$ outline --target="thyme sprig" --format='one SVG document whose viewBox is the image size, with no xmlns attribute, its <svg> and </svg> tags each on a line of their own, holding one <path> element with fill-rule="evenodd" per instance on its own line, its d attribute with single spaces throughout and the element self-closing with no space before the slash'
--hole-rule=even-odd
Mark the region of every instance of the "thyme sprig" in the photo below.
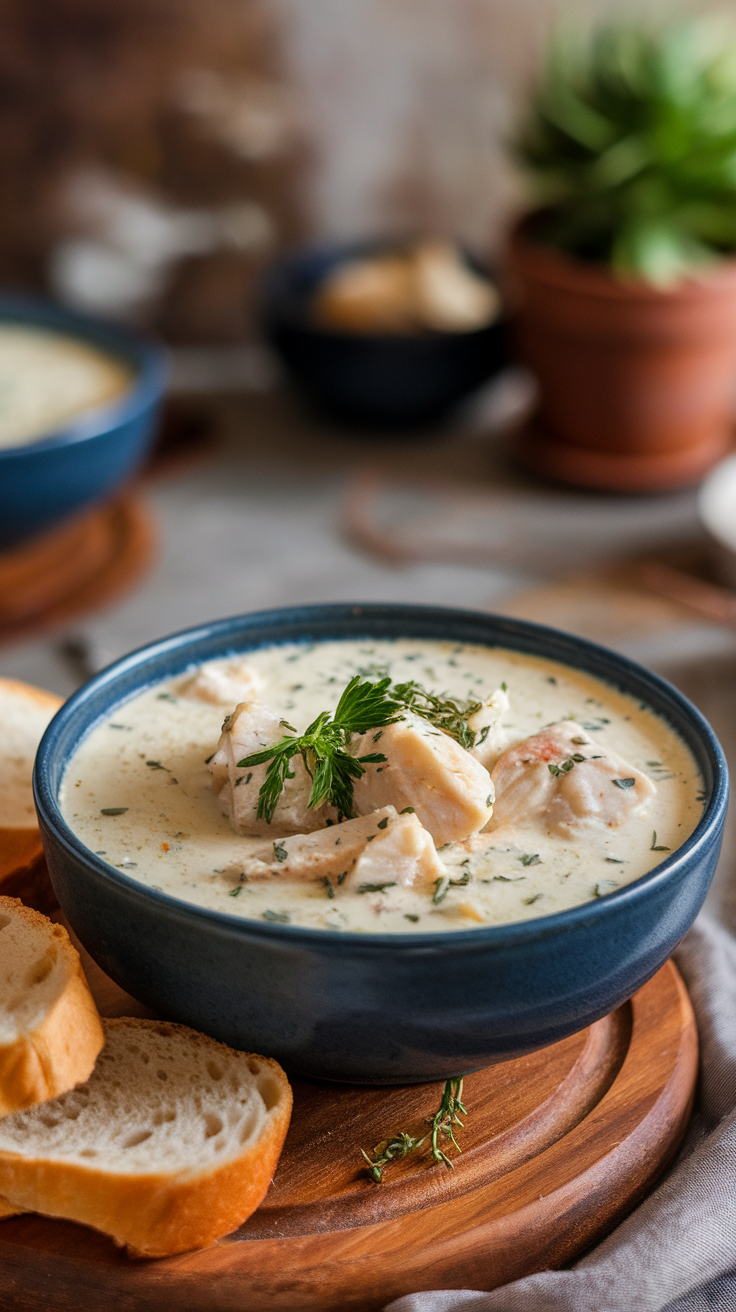
<svg viewBox="0 0 736 1312">
<path fill-rule="evenodd" d="M 357 758 L 350 754 L 349 745 L 353 734 L 359 734 L 394 723 L 401 718 L 402 702 L 389 693 L 390 680 L 387 676 L 376 683 L 364 682 L 356 675 L 344 689 L 333 716 L 326 711 L 320 713 L 301 736 L 283 720 L 291 734 L 238 762 L 238 768 L 270 763 L 259 793 L 257 816 L 270 824 L 287 779 L 295 777 L 289 763 L 299 754 L 313 782 L 308 805 L 312 810 L 329 801 L 337 809 L 339 821 L 353 816 L 353 783 L 364 774 L 366 764 L 383 762 L 387 757 L 377 752 Z"/>
<path fill-rule="evenodd" d="M 443 697 L 428 691 L 416 681 L 412 680 L 403 683 L 395 684 L 392 691 L 394 696 L 407 708 L 436 726 L 466 749 L 470 750 L 474 746 L 476 734 L 468 725 L 468 719 L 485 707 L 485 702 L 467 699 Z"/>
<path fill-rule="evenodd" d="M 412 1136 L 403 1131 L 380 1142 L 373 1148 L 371 1157 L 361 1148 L 361 1153 L 368 1167 L 371 1178 L 377 1183 L 382 1183 L 385 1167 L 394 1161 L 402 1159 L 419 1149 L 429 1140 L 431 1144 L 431 1155 L 435 1163 L 446 1165 L 450 1169 L 454 1169 L 454 1164 L 440 1145 L 440 1135 L 449 1140 L 458 1152 L 462 1151 L 455 1137 L 454 1126 L 464 1127 L 460 1114 L 467 1115 L 467 1109 L 462 1101 L 463 1078 L 455 1078 L 446 1080 L 439 1108 L 432 1117 L 427 1118 L 430 1129 L 421 1137 Z"/>
</svg>

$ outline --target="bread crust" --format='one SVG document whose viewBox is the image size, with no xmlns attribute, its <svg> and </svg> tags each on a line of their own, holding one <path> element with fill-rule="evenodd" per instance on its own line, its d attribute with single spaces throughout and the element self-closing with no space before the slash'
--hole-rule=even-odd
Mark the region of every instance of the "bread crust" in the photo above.
<svg viewBox="0 0 736 1312">
<path fill-rule="evenodd" d="M 0 1150 L 0 1193 L 10 1207 L 80 1222 L 111 1236 L 118 1245 L 126 1247 L 131 1256 L 151 1258 L 168 1256 L 209 1245 L 242 1224 L 260 1204 L 270 1184 L 287 1132 L 292 1108 L 292 1093 L 285 1073 L 274 1060 L 245 1053 L 244 1057 L 267 1069 L 279 1088 L 278 1099 L 258 1140 L 238 1158 L 193 1174 L 125 1174 L 48 1159 L 33 1159 Z M 122 1018 L 105 1022 L 108 1027 L 123 1025 L 130 1028 L 162 1027 L 186 1035 L 189 1041 L 230 1054 L 231 1049 L 184 1026 L 143 1019 Z"/>
<path fill-rule="evenodd" d="M 42 863 L 43 851 L 38 826 L 16 827 L 2 826 L 2 801 L 0 797 L 0 892 L 14 894 L 19 877 L 36 874 L 32 868 Z M 41 707 L 53 714 L 63 703 L 63 698 L 47 691 L 10 678 L 0 678 L 0 693 Z M 5 885 L 5 880 L 12 881 L 12 887 Z"/>
<path fill-rule="evenodd" d="M 32 1031 L 21 1034 L 12 1042 L 0 1045 L 0 1117 L 56 1097 L 88 1079 L 104 1042 L 104 1031 L 77 952 L 64 928 L 16 899 L 0 896 L 0 912 L 20 918 L 49 941 L 63 958 L 67 973 L 65 986 L 38 1026 Z"/>
</svg>

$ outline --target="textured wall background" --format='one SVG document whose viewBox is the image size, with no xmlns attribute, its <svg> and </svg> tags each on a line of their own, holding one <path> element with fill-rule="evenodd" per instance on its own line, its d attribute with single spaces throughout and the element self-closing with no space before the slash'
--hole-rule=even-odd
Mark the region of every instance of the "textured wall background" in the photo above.
<svg viewBox="0 0 736 1312">
<path fill-rule="evenodd" d="M 523 90 L 555 23 L 564 15 L 571 23 L 587 23 L 606 14 L 678 13 L 708 6 L 652 0 L 546 0 L 268 0 L 281 17 L 283 55 L 299 93 L 304 131 L 313 151 L 305 198 L 315 231 L 345 236 L 385 230 L 447 228 L 482 248 L 494 240 L 505 215 L 523 194 L 503 149 Z"/>
</svg>

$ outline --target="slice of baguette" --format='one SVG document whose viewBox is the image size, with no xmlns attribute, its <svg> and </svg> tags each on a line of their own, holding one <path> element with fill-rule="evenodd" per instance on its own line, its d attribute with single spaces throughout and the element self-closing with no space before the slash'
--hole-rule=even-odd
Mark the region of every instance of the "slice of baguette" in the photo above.
<svg viewBox="0 0 736 1312">
<path fill-rule="evenodd" d="M 53 905 L 54 899 L 46 871 L 32 793 L 32 774 L 36 750 L 47 725 L 62 703 L 62 699 L 50 693 L 15 680 L 0 678 L 0 892 L 15 895 L 29 891 L 31 898 L 45 905 Z"/>
<path fill-rule="evenodd" d="M 160 1257 L 204 1246 L 241 1225 L 263 1199 L 277 1163 L 289 1123 L 293 1096 L 286 1076 L 276 1061 L 231 1049 L 186 1027 L 154 1020 L 122 1018 L 105 1021 L 106 1043 L 88 1083 L 47 1104 L 0 1120 L 0 1193 L 10 1207 L 81 1222 L 109 1235 L 134 1256 Z"/>
<path fill-rule="evenodd" d="M 105 1039 L 102 1025 L 77 953 L 65 929 L 16 899 L 0 896 L 0 1117 L 45 1101 L 88 1079 Z"/>
</svg>

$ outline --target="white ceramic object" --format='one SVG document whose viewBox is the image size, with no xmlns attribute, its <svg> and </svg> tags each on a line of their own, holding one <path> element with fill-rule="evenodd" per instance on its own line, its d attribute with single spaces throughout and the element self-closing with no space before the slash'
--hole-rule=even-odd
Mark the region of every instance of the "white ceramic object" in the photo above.
<svg viewBox="0 0 736 1312">
<path fill-rule="evenodd" d="M 732 587 L 736 588 L 736 455 L 732 455 L 719 462 L 706 478 L 699 492 L 698 508 L 701 521 L 711 541 L 715 563 L 722 581 Z"/>
</svg>

